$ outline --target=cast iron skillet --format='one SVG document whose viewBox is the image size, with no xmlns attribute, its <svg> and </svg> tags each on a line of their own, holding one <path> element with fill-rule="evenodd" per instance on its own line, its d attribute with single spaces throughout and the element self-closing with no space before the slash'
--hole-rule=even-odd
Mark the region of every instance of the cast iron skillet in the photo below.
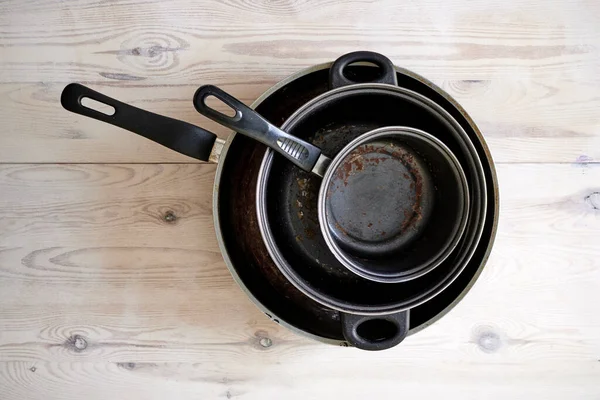
<svg viewBox="0 0 600 400">
<path fill-rule="evenodd" d="M 312 300 L 298 290 L 284 277 L 271 260 L 261 239 L 257 236 L 258 226 L 256 219 L 255 196 L 254 189 L 261 160 L 265 150 L 264 146 L 238 135 L 234 135 L 225 148 L 226 160 L 219 166 L 216 183 L 220 188 L 219 193 L 215 192 L 216 213 L 215 224 L 223 239 L 222 250 L 234 277 L 245 291 L 270 318 L 298 332 L 323 341 L 345 344 L 338 312 Z M 410 334 L 422 329 L 444 314 L 466 293 L 481 271 L 492 245 L 497 223 L 497 186 L 493 163 L 482 137 L 464 111 L 439 89 L 415 74 L 405 70 L 399 70 L 397 74 L 399 85 L 427 96 L 443 106 L 464 128 L 473 142 L 484 165 L 487 190 L 487 211 L 481 239 L 471 259 L 462 272 L 442 293 L 425 303 L 411 309 Z M 329 64 L 309 70 L 280 84 L 254 105 L 259 112 L 272 122 L 279 125 L 306 101 L 328 90 Z M 352 66 L 345 70 L 355 81 L 370 81 L 379 74 L 373 67 Z M 310 236 L 317 232 L 305 232 Z"/>
</svg>

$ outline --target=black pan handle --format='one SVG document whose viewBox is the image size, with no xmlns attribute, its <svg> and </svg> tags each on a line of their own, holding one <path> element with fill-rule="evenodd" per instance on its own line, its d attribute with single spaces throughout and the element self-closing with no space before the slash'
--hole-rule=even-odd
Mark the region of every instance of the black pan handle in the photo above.
<svg viewBox="0 0 600 400">
<path fill-rule="evenodd" d="M 61 97 L 61 104 L 66 110 L 111 124 L 135 133 L 185 155 L 204 161 L 208 160 L 216 138 L 214 134 L 201 128 L 188 123 L 163 116 L 128 105 L 79 84 L 71 83 L 64 88 Z M 109 115 L 85 106 L 81 102 L 85 97 L 107 105 L 114 108 L 114 113 Z"/>
<path fill-rule="evenodd" d="M 204 85 L 197 90 L 194 96 L 194 106 L 199 113 L 222 125 L 234 130 L 268 146 L 281 154 L 294 164 L 306 171 L 311 172 L 321 153 L 320 149 L 311 144 L 284 132 L 237 99 L 215 86 L 211 85 Z M 206 104 L 206 100 L 209 96 L 213 96 L 233 109 L 235 115 L 230 117 L 212 108 Z"/>
<path fill-rule="evenodd" d="M 401 342 L 407 336 L 409 329 L 409 311 L 405 311 L 397 313 L 379 316 L 370 316 L 341 313 L 342 331 L 346 341 L 355 347 L 365 350 L 384 350 L 395 346 Z"/>
<path fill-rule="evenodd" d="M 380 75 L 375 79 L 368 83 L 382 83 L 397 86 L 397 78 L 394 64 L 386 57 L 378 53 L 367 51 L 358 51 L 343 55 L 334 62 L 330 70 L 329 77 L 329 84 L 331 89 L 337 88 L 358 83 L 348 79 L 344 73 L 345 68 L 350 64 L 358 62 L 369 62 L 378 66 L 380 70 Z"/>
</svg>

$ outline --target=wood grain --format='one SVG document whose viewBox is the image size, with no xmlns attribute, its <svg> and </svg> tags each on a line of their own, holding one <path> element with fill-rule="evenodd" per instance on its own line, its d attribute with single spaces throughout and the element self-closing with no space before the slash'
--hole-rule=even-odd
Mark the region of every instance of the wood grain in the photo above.
<svg viewBox="0 0 600 400">
<path fill-rule="evenodd" d="M 600 3 L 594 0 L 509 1 L 281 0 L 121 0 L 8 0 L 0 2 L 0 307 L 0 400 L 59 399 L 349 398 L 596 399 L 600 398 L 600 185 Z M 427 77 L 457 99 L 481 128 L 498 167 L 501 212 L 497 240 L 488 263 L 475 287 L 447 316 L 392 350 L 374 353 L 326 345 L 298 336 L 266 318 L 233 281 L 219 252 L 212 217 L 212 185 L 216 167 L 190 159 L 120 129 L 63 111 L 59 103 L 60 90 L 69 82 L 79 82 L 138 107 L 200 125 L 225 138 L 229 132 L 195 113 L 190 100 L 199 84 L 215 83 L 249 104 L 265 90 L 290 74 L 358 49 L 380 51 L 401 66 Z"/>
<path fill-rule="evenodd" d="M 532 81 L 461 81 L 437 82 L 468 110 L 481 129 L 497 162 L 587 162 L 600 160 L 600 135 L 596 129 L 600 124 L 600 99 L 597 95 L 600 87 L 581 83 L 564 83 L 556 85 Z M 191 159 L 116 127 L 65 111 L 57 101 L 64 84 L 0 84 L 0 98 L 4 103 L 3 110 L 16 125 L 29 127 L 25 134 L 16 128 L 0 138 L 0 157 L 6 162 L 54 162 L 58 161 L 85 162 L 197 162 Z M 226 138 L 229 131 L 199 115 L 190 102 L 197 85 L 123 88 L 111 84 L 92 86 L 98 90 L 141 108 L 197 124 Z M 222 85 L 224 89 L 238 95 L 249 104 L 271 84 L 249 85 Z M 38 115 L 35 119 L 30 118 L 31 114 Z"/>
<path fill-rule="evenodd" d="M 164 399 L 176 393 L 180 398 L 189 399 L 218 398 L 240 398 L 257 399 L 285 397 L 311 399 L 336 397 L 363 398 L 374 395 L 380 398 L 393 398 L 392 394 L 401 390 L 403 394 L 425 398 L 481 398 L 500 399 L 505 397 L 559 399 L 569 398 L 596 399 L 599 391 L 593 381 L 597 374 L 597 367 L 588 368 L 585 364 L 571 364 L 572 372 L 557 371 L 541 365 L 534 369 L 528 367 L 514 368 L 502 375 L 497 374 L 498 364 L 480 364 L 476 368 L 464 363 L 440 363 L 434 366 L 428 366 L 402 360 L 383 360 L 373 362 L 378 368 L 362 369 L 366 356 L 350 357 L 341 360 L 330 352 L 320 352 L 313 357 L 297 359 L 289 358 L 274 362 L 257 356 L 244 358 L 245 368 L 223 371 L 209 363 L 95 363 L 77 362 L 71 363 L 17 362 L 5 363 L 0 370 L 0 383 L 10 383 L 1 390 L 9 398 L 41 399 L 45 398 L 80 399 L 83 394 L 90 399 L 121 398 L 125 395 L 135 399 Z M 360 371 L 361 379 L 348 379 Z M 365 386 L 366 381 L 378 383 Z"/>
<path fill-rule="evenodd" d="M 183 249 L 218 251 L 212 223 L 212 190 L 215 166 L 195 164 L 133 165 L 5 165 L 0 170 L 0 185 L 3 189 L 0 213 L 0 239 L 5 246 L 28 242 L 67 245 L 88 241 L 98 247 L 113 246 L 151 246 L 158 247 L 175 245 Z M 133 235 L 131 230 L 135 225 L 138 235 Z M 170 213 L 175 220 L 168 221 Z"/>
<path fill-rule="evenodd" d="M 249 103 L 266 89 L 290 74 L 317 63 L 331 61 L 345 52 L 366 48 L 384 53 L 399 65 L 414 70 L 442 86 L 460 101 L 481 126 L 498 162 L 574 162 L 579 158 L 600 160 L 599 124 L 600 56 L 600 2 L 531 1 L 516 7 L 510 2 L 426 1 L 406 5 L 395 1 L 267 1 L 263 0 L 217 1 L 142 1 L 108 2 L 96 0 L 73 2 L 3 1 L 0 22 L 0 115 L 4 123 L 4 133 L 0 137 L 0 159 L 6 162 L 191 162 L 192 160 L 113 127 L 65 112 L 58 103 L 59 93 L 68 82 L 82 82 L 125 101 L 226 134 L 197 115 L 190 102 L 194 91 L 201 83 L 219 84 Z"/>
<path fill-rule="evenodd" d="M 0 361 L 0 381 L 6 398 L 69 398 L 84 394 L 93 398 L 111 395 L 116 388 L 140 398 L 158 398 L 175 389 L 184 397 L 242 395 L 255 399 L 276 393 L 295 398 L 327 394 L 341 393 L 356 398 L 365 396 L 368 389 L 383 396 L 389 390 L 436 396 L 447 390 L 446 395 L 499 397 L 509 396 L 594 398 L 600 394 L 600 320 L 596 305 L 600 299 L 600 249 L 596 244 L 600 228 L 600 164 L 574 166 L 566 164 L 504 164 L 498 169 L 502 193 L 500 230 L 491 259 L 474 289 L 449 315 L 395 349 L 375 354 L 323 345 L 295 335 L 263 316 L 235 285 L 219 255 L 212 232 L 208 190 L 214 167 L 206 165 L 4 165 L 0 170 L 3 247 L 0 252 Z M 160 219 L 165 209 L 176 209 L 173 204 L 184 204 L 174 225 Z M 361 379 L 349 384 L 347 377 L 361 370 Z M 434 385 L 421 385 L 432 373 L 437 377 Z M 55 234 L 45 242 L 38 234 L 46 230 Z M 99 379 L 108 389 L 96 393 Z M 271 339 L 268 348 L 260 344 L 263 338 Z M 139 204 L 115 201 L 130 198 Z M 122 236 L 125 226 L 130 239 Z M 29 221 L 28 226 L 13 221 Z"/>
</svg>

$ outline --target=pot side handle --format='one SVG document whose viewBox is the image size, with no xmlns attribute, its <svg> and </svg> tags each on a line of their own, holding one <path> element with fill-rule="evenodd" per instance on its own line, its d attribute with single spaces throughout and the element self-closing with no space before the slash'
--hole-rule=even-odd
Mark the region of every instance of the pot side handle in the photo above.
<svg viewBox="0 0 600 400">
<path fill-rule="evenodd" d="M 388 58 L 378 53 L 367 51 L 358 51 L 343 55 L 334 62 L 329 73 L 329 87 L 333 89 L 349 85 L 367 82 L 355 82 L 346 77 L 344 73 L 345 68 L 352 63 L 361 62 L 369 62 L 378 66 L 380 70 L 380 75 L 368 83 L 382 83 L 397 86 L 397 77 L 394 65 Z"/>
<path fill-rule="evenodd" d="M 216 135 L 192 124 L 160 115 L 131 106 L 109 97 L 77 83 L 72 83 L 65 87 L 61 95 L 61 104 L 66 110 L 123 128 L 185 155 L 204 161 L 208 161 L 216 139 Z M 114 108 L 113 114 L 107 114 L 86 106 L 81 101 L 87 98 Z"/>
<path fill-rule="evenodd" d="M 341 315 L 342 331 L 345 338 L 351 345 L 357 348 L 365 350 L 384 350 L 395 346 L 402 342 L 407 335 L 409 330 L 409 310 L 393 314 L 378 316 L 359 315 L 343 313 Z"/>
</svg>

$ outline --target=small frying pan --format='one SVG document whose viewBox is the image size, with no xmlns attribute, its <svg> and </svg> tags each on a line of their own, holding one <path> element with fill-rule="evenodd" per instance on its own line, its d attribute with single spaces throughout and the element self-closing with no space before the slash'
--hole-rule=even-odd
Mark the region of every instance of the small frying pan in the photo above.
<svg viewBox="0 0 600 400">
<path fill-rule="evenodd" d="M 455 248 L 466 226 L 469 204 L 467 180 L 459 162 L 449 149 L 438 139 L 422 130 L 406 127 L 383 127 L 363 134 L 348 144 L 332 159 L 324 155 L 319 148 L 279 129 L 237 99 L 211 84 L 198 89 L 194 97 L 194 105 L 200 113 L 221 124 L 267 145 L 301 169 L 323 177 L 319 192 L 318 205 L 319 223 L 324 239 L 334 255 L 346 268 L 365 279 L 387 283 L 405 282 L 423 275 L 441 264 Z M 233 116 L 228 116 L 207 105 L 206 100 L 212 95 L 236 111 Z"/>
</svg>

